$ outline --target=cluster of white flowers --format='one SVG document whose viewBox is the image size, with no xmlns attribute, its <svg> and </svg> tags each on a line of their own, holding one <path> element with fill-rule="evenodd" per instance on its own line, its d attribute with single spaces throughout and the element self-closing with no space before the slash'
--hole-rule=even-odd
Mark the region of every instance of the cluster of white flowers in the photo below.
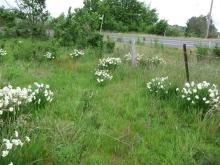
<svg viewBox="0 0 220 165">
<path fill-rule="evenodd" d="M 40 83 L 35 82 L 34 85 L 34 87 L 32 89 L 32 94 L 33 98 L 32 102 L 33 102 L 39 105 L 42 104 L 44 104 L 46 102 L 52 102 L 54 94 L 50 89 L 50 86 L 46 84 Z"/>
<path fill-rule="evenodd" d="M 0 116 L 4 114 L 4 112 L 12 112 L 16 113 L 17 109 L 18 110 L 23 106 L 27 105 L 28 103 L 32 103 L 41 104 L 42 100 L 49 102 L 51 102 L 53 98 L 53 93 L 50 89 L 49 85 L 34 83 L 34 87 L 30 86 L 26 87 L 28 88 L 24 88 L 18 87 L 14 88 L 10 85 L 6 86 L 1 89 L 0 90 Z"/>
<path fill-rule="evenodd" d="M 124 56 L 125 60 L 127 61 L 131 61 L 132 60 L 132 56 L 130 52 Z M 139 61 L 143 60 L 143 55 L 141 54 L 137 54 L 136 60 L 139 62 Z"/>
<path fill-rule="evenodd" d="M 108 57 L 106 58 L 100 59 L 99 62 L 98 67 L 101 69 L 106 69 L 110 70 L 111 69 L 115 69 L 118 65 L 122 63 L 121 59 L 120 58 Z"/>
<path fill-rule="evenodd" d="M 7 54 L 7 53 L 4 49 L 0 48 L 0 56 L 6 56 Z"/>
<path fill-rule="evenodd" d="M 157 66 L 162 64 L 166 64 L 166 61 L 163 59 L 157 56 L 154 57 L 146 59 L 146 61 L 148 64 L 152 64 Z"/>
<path fill-rule="evenodd" d="M 44 56 L 45 57 L 47 57 L 45 58 L 52 60 L 50 59 L 55 59 L 55 57 L 51 52 L 47 52 Z"/>
<path fill-rule="evenodd" d="M 19 88 L 21 87 L 14 88 L 10 85 L 6 86 L 1 89 L 0 90 L 0 115 L 1 115 L 5 112 L 14 112 L 19 109 L 20 106 L 25 105 L 28 103 L 32 102 L 32 94 L 31 96 L 32 91 L 30 87 L 26 88 Z"/>
<path fill-rule="evenodd" d="M 186 83 L 184 87 L 181 91 L 182 96 L 181 96 L 189 105 L 193 105 L 201 108 L 210 109 L 217 108 L 219 103 L 219 93 L 216 85 L 215 84 L 211 84 L 205 81 L 204 81 L 201 83 L 196 84 L 195 82 L 187 83 Z M 178 87 L 177 90 L 178 91 L 179 91 Z"/>
<path fill-rule="evenodd" d="M 4 138 L 2 141 L 2 146 L 0 147 L 1 151 L 1 156 L 3 157 L 7 157 L 10 152 L 17 147 L 23 147 L 24 144 L 30 142 L 30 138 L 27 136 L 25 136 L 25 139 L 24 137 L 22 141 L 21 138 L 20 139 L 18 131 L 15 131 L 14 136 L 11 137 L 13 138 L 8 139 Z M 10 161 L 10 165 L 13 165 L 12 161 L 11 163 Z"/>
<path fill-rule="evenodd" d="M 113 76 L 110 74 L 108 70 L 97 70 L 95 73 L 95 74 L 97 77 L 97 79 L 96 79 L 98 83 L 101 83 L 99 84 L 103 83 L 108 80 L 112 80 Z"/>
<path fill-rule="evenodd" d="M 158 77 L 153 79 L 147 83 L 147 87 L 148 91 L 149 91 L 156 94 L 168 94 L 168 91 L 171 85 L 172 84 L 168 82 L 168 77 Z"/>
<path fill-rule="evenodd" d="M 113 76 L 110 74 L 110 70 L 115 69 L 118 65 L 122 63 L 121 59 L 120 58 L 106 57 L 108 58 L 99 59 L 98 69 L 97 69 L 95 73 L 96 79 L 99 84 L 103 84 L 104 82 L 108 80 L 112 80 Z"/>
<path fill-rule="evenodd" d="M 83 56 L 84 56 L 84 52 L 81 50 L 74 49 L 72 53 L 70 53 L 70 57 L 73 58 L 77 58 Z"/>
</svg>

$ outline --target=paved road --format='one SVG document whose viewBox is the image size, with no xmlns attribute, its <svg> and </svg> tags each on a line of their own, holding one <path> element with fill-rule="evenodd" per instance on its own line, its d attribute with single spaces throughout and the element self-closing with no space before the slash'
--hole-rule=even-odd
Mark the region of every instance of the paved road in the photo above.
<svg viewBox="0 0 220 165">
<path fill-rule="evenodd" d="M 183 38 L 161 37 L 150 35 L 140 35 L 132 34 L 114 33 L 104 33 L 104 36 L 107 37 L 107 36 L 111 39 L 115 41 L 121 41 L 128 42 L 132 40 L 140 41 L 145 43 L 148 44 L 152 43 L 156 41 L 162 43 L 160 44 L 166 45 L 178 47 L 182 47 L 184 43 L 185 45 L 186 43 L 187 47 L 192 48 L 199 44 L 206 45 L 211 48 L 212 46 L 213 48 L 216 44 L 220 45 L 220 40 L 218 39 L 193 39 Z"/>
</svg>

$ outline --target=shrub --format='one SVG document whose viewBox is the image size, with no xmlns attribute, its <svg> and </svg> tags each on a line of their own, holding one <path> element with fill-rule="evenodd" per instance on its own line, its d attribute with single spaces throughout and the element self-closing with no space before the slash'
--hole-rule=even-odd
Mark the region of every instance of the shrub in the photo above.
<svg viewBox="0 0 220 165">
<path fill-rule="evenodd" d="M 215 46 L 215 48 L 213 50 L 213 54 L 220 57 L 220 47 L 219 46 Z"/>
<path fill-rule="evenodd" d="M 218 90 L 215 84 L 211 84 L 205 81 L 204 82 L 196 84 L 195 82 L 187 83 L 186 83 L 184 87 L 181 91 L 181 96 L 184 104 L 188 107 L 193 107 L 199 109 L 200 109 L 204 112 L 203 113 L 209 112 L 207 111 L 217 108 L 219 103 L 219 95 Z"/>
<path fill-rule="evenodd" d="M 115 46 L 115 42 L 113 41 L 104 41 L 104 47 L 106 52 L 109 53 L 113 53 Z"/>
<path fill-rule="evenodd" d="M 55 43 L 49 42 L 28 40 L 27 42 L 19 42 L 15 41 L 15 46 L 12 47 L 13 55 L 15 60 L 22 60 L 29 61 L 33 60 L 40 61 L 44 61 L 46 56 L 46 59 L 52 59 L 56 58 L 57 54 L 54 44 Z"/>
<path fill-rule="evenodd" d="M 205 56 L 209 54 L 209 48 L 205 45 L 200 44 L 196 46 L 196 51 L 198 56 Z"/>
<path fill-rule="evenodd" d="M 102 49 L 103 47 L 103 35 L 99 33 L 92 33 L 88 36 L 87 41 L 87 46 L 90 46 L 94 48 L 98 48 Z"/>
<path fill-rule="evenodd" d="M 166 31 L 165 34 L 167 36 L 184 36 L 184 29 L 182 29 L 176 26 L 169 26 Z"/>
</svg>

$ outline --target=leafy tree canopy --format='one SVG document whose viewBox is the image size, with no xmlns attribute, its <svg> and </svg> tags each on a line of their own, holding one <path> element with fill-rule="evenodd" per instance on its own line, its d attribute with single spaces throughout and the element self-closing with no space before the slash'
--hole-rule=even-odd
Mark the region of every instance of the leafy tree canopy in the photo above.
<svg viewBox="0 0 220 165">
<path fill-rule="evenodd" d="M 85 0 L 84 3 L 84 8 L 85 8 L 93 12 L 97 12 L 100 16 L 104 14 L 105 17 L 104 26 L 103 25 L 104 30 L 125 31 L 144 31 L 146 30 L 148 26 L 150 26 L 154 24 L 158 21 L 158 14 L 157 14 L 155 9 L 151 9 L 150 6 L 146 6 L 144 3 L 137 0 Z"/>
<path fill-rule="evenodd" d="M 205 37 L 207 29 L 207 21 L 208 21 L 206 16 L 200 15 L 202 16 L 196 17 L 191 17 L 187 22 L 186 32 L 185 34 L 186 36 L 201 37 Z M 209 35 L 209 38 L 214 38 L 218 37 L 218 32 L 215 26 L 211 20 Z"/>
</svg>

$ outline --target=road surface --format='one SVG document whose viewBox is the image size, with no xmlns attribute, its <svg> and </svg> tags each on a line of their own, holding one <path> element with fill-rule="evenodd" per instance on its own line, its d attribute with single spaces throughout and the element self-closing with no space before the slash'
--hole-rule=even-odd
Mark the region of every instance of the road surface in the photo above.
<svg viewBox="0 0 220 165">
<path fill-rule="evenodd" d="M 105 38 L 109 37 L 111 39 L 115 41 L 121 41 L 128 42 L 132 40 L 134 40 L 142 42 L 148 44 L 152 43 L 156 41 L 164 45 L 179 47 L 182 47 L 184 43 L 185 44 L 190 48 L 193 48 L 200 44 L 208 46 L 210 48 L 214 47 L 217 45 L 215 44 L 220 45 L 220 39 L 210 39 L 186 38 L 168 37 L 163 37 L 151 35 L 130 34 L 119 33 L 104 33 Z"/>
</svg>

